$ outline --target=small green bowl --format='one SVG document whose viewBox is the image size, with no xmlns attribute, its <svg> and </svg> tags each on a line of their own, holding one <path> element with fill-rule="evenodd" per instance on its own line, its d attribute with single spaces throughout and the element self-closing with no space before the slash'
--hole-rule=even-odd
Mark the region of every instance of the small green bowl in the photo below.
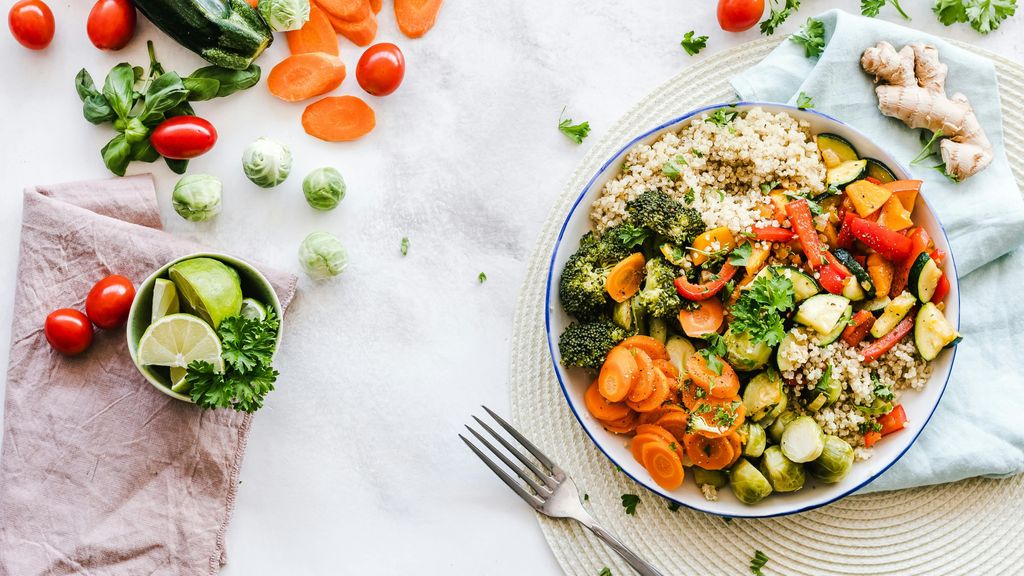
<svg viewBox="0 0 1024 576">
<path fill-rule="evenodd" d="M 151 322 L 151 315 L 153 290 L 156 278 L 167 278 L 169 268 L 178 262 L 200 257 L 206 257 L 218 260 L 234 268 L 240 277 L 243 296 L 253 298 L 272 307 L 280 321 L 274 352 L 279 349 L 283 332 L 283 311 L 278 297 L 269 281 L 255 268 L 242 260 L 224 254 L 212 253 L 194 253 L 171 261 L 155 271 L 139 285 L 128 316 L 126 333 L 128 348 L 135 366 L 147 381 L 161 392 L 176 399 L 192 403 L 191 398 L 171 390 L 169 374 L 165 367 L 140 365 L 137 358 L 138 343 Z"/>
</svg>

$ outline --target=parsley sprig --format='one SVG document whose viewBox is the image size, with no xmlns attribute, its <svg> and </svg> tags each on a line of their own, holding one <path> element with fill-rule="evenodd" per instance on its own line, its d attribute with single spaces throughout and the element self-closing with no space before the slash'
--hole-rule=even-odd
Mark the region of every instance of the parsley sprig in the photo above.
<svg viewBox="0 0 1024 576">
<path fill-rule="evenodd" d="M 716 333 L 710 333 L 703 336 L 708 345 L 696 353 L 704 358 L 708 369 L 715 374 L 720 376 L 722 373 L 723 365 L 721 358 L 726 356 L 728 351 L 723 337 Z"/>
<path fill-rule="evenodd" d="M 802 91 L 798 95 L 796 103 L 798 108 L 802 110 L 813 108 L 814 104 L 813 98 Z"/>
<path fill-rule="evenodd" d="M 800 0 L 768 0 L 770 12 L 769 18 L 761 22 L 760 27 L 761 34 L 772 35 L 779 26 L 794 12 L 800 9 Z"/>
<path fill-rule="evenodd" d="M 695 37 L 695 31 L 688 31 L 681 42 L 681 46 L 685 50 L 687 54 L 692 56 L 697 54 L 706 47 L 709 37 L 705 35 Z"/>
<path fill-rule="evenodd" d="M 719 108 L 705 119 L 705 122 L 714 124 L 720 127 L 724 127 L 733 121 L 736 117 L 738 113 L 734 107 L 727 107 Z"/>
<path fill-rule="evenodd" d="M 585 121 L 574 125 L 572 118 L 560 118 L 558 129 L 568 138 L 577 144 L 581 144 L 583 140 L 587 137 L 590 131 L 590 127 L 589 122 Z M 562 112 L 564 115 L 564 107 Z"/>
<path fill-rule="evenodd" d="M 807 21 L 798 32 L 790 36 L 790 40 L 803 46 L 805 50 L 805 56 L 809 58 L 820 56 L 824 49 L 826 44 L 825 39 L 825 30 L 824 23 L 820 20 L 809 17 Z"/>
<path fill-rule="evenodd" d="M 636 508 L 640 501 L 640 497 L 635 494 L 621 494 L 621 502 L 627 515 L 636 515 Z"/>
<path fill-rule="evenodd" d="M 733 319 L 730 327 L 738 333 L 747 333 L 753 343 L 763 342 L 769 346 L 775 347 L 786 336 L 782 315 L 795 307 L 795 295 L 792 281 L 787 276 L 771 271 L 756 278 L 741 295 L 730 309 Z"/>
<path fill-rule="evenodd" d="M 870 17 L 877 17 L 881 9 L 887 4 L 891 4 L 905 20 L 911 20 L 911 18 L 900 5 L 899 0 L 861 0 L 861 14 Z"/>
<path fill-rule="evenodd" d="M 750 562 L 750 571 L 755 576 L 764 576 L 761 570 L 765 565 L 769 559 L 763 552 L 756 550 L 754 556 Z"/>
<path fill-rule="evenodd" d="M 986 34 L 998 28 L 1004 19 L 1014 16 L 1016 8 L 1016 0 L 936 0 L 933 6 L 933 11 L 941 23 L 947 26 L 957 23 L 968 23 L 977 31 L 982 34 Z"/>
</svg>

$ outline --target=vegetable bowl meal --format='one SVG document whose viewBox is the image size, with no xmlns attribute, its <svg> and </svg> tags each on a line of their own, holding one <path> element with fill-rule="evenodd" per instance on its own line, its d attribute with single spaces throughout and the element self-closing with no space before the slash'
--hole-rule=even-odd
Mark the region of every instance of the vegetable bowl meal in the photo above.
<svg viewBox="0 0 1024 576">
<path fill-rule="evenodd" d="M 266 394 L 273 390 L 278 373 L 271 364 L 281 338 L 281 305 L 270 283 L 254 268 L 240 260 L 217 254 L 196 254 L 172 261 L 155 272 L 141 284 L 129 313 L 127 339 L 132 358 L 142 375 L 160 391 L 177 399 L 194 403 L 203 408 L 232 408 L 239 411 L 252 412 L 262 407 Z"/>
<path fill-rule="evenodd" d="M 707 108 L 654 130 L 624 149 L 593 179 L 567 220 L 550 269 L 548 333 L 557 373 L 574 412 L 599 447 L 628 474 L 652 490 L 691 507 L 732 516 L 768 516 L 820 506 L 861 487 L 898 459 L 915 439 L 940 398 L 960 336 L 956 278 L 946 238 L 921 195 L 922 181 L 911 179 L 890 156 L 852 129 L 824 115 L 785 106 L 750 104 Z"/>
</svg>

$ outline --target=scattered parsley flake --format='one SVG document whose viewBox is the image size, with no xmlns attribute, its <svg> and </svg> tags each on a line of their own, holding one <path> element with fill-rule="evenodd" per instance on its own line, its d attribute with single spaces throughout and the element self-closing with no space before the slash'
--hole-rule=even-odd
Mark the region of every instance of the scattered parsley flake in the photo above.
<svg viewBox="0 0 1024 576">
<path fill-rule="evenodd" d="M 758 576 L 763 576 L 761 570 L 770 559 L 765 554 L 758 550 L 756 550 L 754 556 L 750 562 L 750 570 L 753 575 Z"/>
<path fill-rule="evenodd" d="M 613 576 L 612 570 L 607 567 L 605 567 L 599 572 L 598 576 Z"/>
<path fill-rule="evenodd" d="M 665 176 L 674 181 L 679 179 L 681 175 L 682 167 L 688 165 L 688 164 L 683 156 L 679 155 L 667 161 L 661 167 L 662 172 Z"/>
<path fill-rule="evenodd" d="M 705 120 L 706 122 L 714 124 L 720 127 L 724 127 L 733 121 L 736 117 L 738 113 L 734 107 L 730 106 L 716 109 L 715 112 L 708 116 Z"/>
<path fill-rule="evenodd" d="M 814 105 L 813 98 L 802 91 L 801 91 L 798 96 L 796 104 L 799 109 L 804 110 L 808 109 L 813 108 Z"/>
<path fill-rule="evenodd" d="M 715 374 L 720 376 L 722 373 L 723 365 L 721 360 L 727 353 L 727 347 L 723 337 L 716 333 L 710 333 L 703 336 L 704 340 L 708 343 L 708 346 L 698 352 L 705 360 L 708 369 Z"/>
<path fill-rule="evenodd" d="M 403 237 L 400 244 L 401 255 L 405 256 L 408 254 L 409 246 L 409 241 L 408 237 Z"/>
<path fill-rule="evenodd" d="M 760 189 L 763 194 L 768 195 L 772 191 L 779 186 L 780 182 L 778 181 L 773 181 L 769 182 L 760 184 Z"/>
<path fill-rule="evenodd" d="M 585 493 L 583 497 L 584 502 L 585 501 L 589 501 L 589 494 L 587 493 Z"/>
<path fill-rule="evenodd" d="M 577 144 L 581 144 L 590 132 L 590 127 L 589 122 L 585 121 L 574 125 L 571 118 L 560 119 L 558 128 L 565 136 Z"/>
<path fill-rule="evenodd" d="M 709 37 L 706 34 L 695 38 L 695 31 L 689 31 L 684 36 L 681 45 L 688 55 L 695 55 L 705 48 Z"/>
<path fill-rule="evenodd" d="M 479 283 L 483 283 L 487 280 L 487 276 L 484 272 L 480 272 L 478 276 L 478 279 Z"/>
<path fill-rule="evenodd" d="M 833 367 L 831 363 L 828 363 L 823 371 L 822 375 L 815 386 L 815 390 L 822 393 L 828 394 L 829 388 L 831 384 L 832 378 Z"/>
<path fill-rule="evenodd" d="M 623 507 L 624 507 L 626 514 L 636 516 L 636 508 L 640 501 L 639 495 L 634 494 L 621 494 L 621 501 Z"/>
<path fill-rule="evenodd" d="M 807 22 L 804 24 L 798 32 L 790 36 L 790 40 L 803 46 L 805 50 L 805 56 L 809 58 L 820 56 L 825 47 L 825 29 L 822 21 L 814 18 L 808 18 Z"/>
<path fill-rule="evenodd" d="M 684 195 L 683 199 L 686 204 L 692 204 L 695 199 L 695 193 L 692 188 L 687 190 L 687 191 Z"/>
<path fill-rule="evenodd" d="M 800 0 L 768 0 L 770 13 L 769 17 L 760 23 L 760 30 L 762 34 L 768 35 L 772 35 L 781 24 L 790 16 L 792 12 L 799 10 L 800 6 Z"/>
<path fill-rule="evenodd" d="M 728 262 L 734 266 L 745 266 L 747 265 L 752 254 L 752 246 L 750 242 L 745 242 L 733 250 L 729 255 Z"/>
<path fill-rule="evenodd" d="M 691 148 L 690 152 L 695 156 L 698 158 L 702 158 L 704 157 L 703 153 L 699 150 L 695 148 Z"/>
</svg>

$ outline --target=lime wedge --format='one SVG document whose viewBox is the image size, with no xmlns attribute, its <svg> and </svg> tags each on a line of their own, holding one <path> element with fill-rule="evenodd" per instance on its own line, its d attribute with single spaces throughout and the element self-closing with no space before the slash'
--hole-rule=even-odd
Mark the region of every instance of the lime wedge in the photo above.
<svg viewBox="0 0 1024 576">
<path fill-rule="evenodd" d="M 246 319 L 255 319 L 261 321 L 265 319 L 267 315 L 266 308 L 262 303 L 252 298 L 245 298 L 242 302 L 241 309 L 239 314 Z"/>
<path fill-rule="evenodd" d="M 180 393 L 187 393 L 190 388 L 190 386 L 185 380 L 187 369 L 179 366 L 170 366 L 171 390 Z"/>
<path fill-rule="evenodd" d="M 179 313 L 162 317 L 149 326 L 140 340 L 137 353 L 138 363 L 145 365 L 153 365 L 185 368 L 189 363 L 199 360 L 211 363 L 217 371 L 223 371 L 222 350 L 220 340 L 210 325 L 195 316 Z"/>
<path fill-rule="evenodd" d="M 181 296 L 196 314 L 215 328 L 219 326 L 220 322 L 225 318 L 237 315 L 241 309 L 242 294 L 239 275 L 234 269 L 215 259 L 202 257 L 187 260 L 177 263 L 169 269 L 169 276 L 176 286 Z"/>
<path fill-rule="evenodd" d="M 151 322 L 155 321 L 160 318 L 167 315 L 178 313 L 180 309 L 178 295 L 174 283 L 167 279 L 157 278 L 153 288 L 152 311 Z"/>
</svg>

